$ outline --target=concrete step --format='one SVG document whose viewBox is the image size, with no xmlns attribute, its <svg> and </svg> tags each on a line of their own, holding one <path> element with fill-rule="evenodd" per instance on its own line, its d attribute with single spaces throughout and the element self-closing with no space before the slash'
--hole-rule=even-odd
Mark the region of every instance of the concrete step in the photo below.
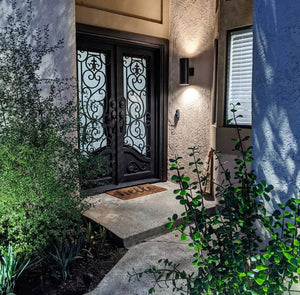
<svg viewBox="0 0 300 295">
<path fill-rule="evenodd" d="M 95 222 L 100 224 L 106 228 L 120 239 L 124 247 L 128 248 L 149 238 L 159 236 L 169 232 L 165 227 L 169 217 L 176 213 L 179 217 L 184 210 L 183 206 L 176 200 L 172 190 L 179 188 L 177 184 L 169 182 L 162 182 L 154 184 L 156 185 L 168 189 L 165 191 L 128 200 L 122 200 L 105 193 L 89 197 L 88 200 L 93 206 L 83 214 Z M 208 206 L 213 207 L 214 203 L 209 201 Z"/>
</svg>

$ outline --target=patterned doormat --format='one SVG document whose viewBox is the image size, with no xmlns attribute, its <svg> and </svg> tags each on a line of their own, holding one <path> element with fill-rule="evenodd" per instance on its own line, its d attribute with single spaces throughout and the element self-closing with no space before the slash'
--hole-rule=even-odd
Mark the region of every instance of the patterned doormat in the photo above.
<svg viewBox="0 0 300 295">
<path fill-rule="evenodd" d="M 139 185 L 125 188 L 108 191 L 106 193 L 115 197 L 119 198 L 123 200 L 127 200 L 147 195 L 152 194 L 163 191 L 166 191 L 167 189 L 150 184 L 142 184 L 144 185 Z"/>
</svg>

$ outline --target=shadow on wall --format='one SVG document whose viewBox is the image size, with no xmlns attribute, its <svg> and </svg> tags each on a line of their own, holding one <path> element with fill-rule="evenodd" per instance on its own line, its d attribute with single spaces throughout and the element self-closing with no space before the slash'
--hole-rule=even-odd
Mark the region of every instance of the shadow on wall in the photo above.
<svg viewBox="0 0 300 295">
<path fill-rule="evenodd" d="M 59 40 L 63 40 L 63 47 L 53 55 L 48 57 L 45 61 L 45 66 L 43 70 L 46 74 L 52 73 L 56 70 L 62 78 L 68 77 L 74 77 L 76 74 L 75 70 L 76 68 L 76 54 L 75 56 L 76 46 L 75 39 L 76 41 L 75 28 L 75 4 L 73 0 L 63 0 L 65 1 L 57 0 L 41 0 L 39 1 L 33 1 L 34 23 L 38 27 L 42 28 L 42 26 L 49 24 L 49 30 L 50 34 L 49 39 L 50 44 L 56 44 Z"/>
<path fill-rule="evenodd" d="M 255 161 L 253 165 L 259 179 L 264 179 L 275 187 L 272 196 L 273 207 L 279 202 L 283 203 L 291 197 L 299 197 L 300 179 L 300 118 L 299 114 L 300 98 L 300 58 L 299 54 L 300 42 L 300 24 L 298 20 L 300 6 L 300 2 L 291 0 L 284 1 L 267 0 L 263 1 L 255 1 L 254 10 L 254 55 L 253 78 L 253 122 L 252 137 L 253 153 Z"/>
<path fill-rule="evenodd" d="M 16 1 L 16 9 L 13 15 L 17 13 L 16 18 L 21 21 L 26 21 L 30 14 L 28 10 L 32 11 L 31 30 L 28 35 L 28 44 L 32 43 L 31 32 L 40 32 L 40 37 L 43 44 L 45 38 L 50 46 L 56 46 L 60 40 L 64 43 L 54 52 L 43 57 L 41 67 L 38 72 L 41 78 L 47 79 L 58 78 L 62 79 L 66 78 L 68 79 L 76 77 L 76 71 L 75 16 L 74 0 L 68 0 L 63 1 L 59 0 L 54 0 L 50 1 L 44 0 L 37 1 L 31 0 L 31 6 L 25 1 Z M 0 27 L 5 25 L 6 19 L 12 12 L 12 1 L 8 0 L 0 1 L 0 12 L 3 17 L 0 20 Z M 74 92 L 72 86 L 61 93 L 60 97 L 56 98 L 58 103 L 65 99 L 70 100 L 74 100 Z M 49 95 L 49 87 L 42 87 L 42 95 Z M 48 26 L 49 30 L 49 36 L 45 36 L 44 26 Z M 75 85 L 74 80 L 71 83 Z"/>
<path fill-rule="evenodd" d="M 212 45 L 211 47 L 204 51 L 200 54 L 191 58 L 190 59 L 191 67 L 194 67 L 195 71 L 195 72 L 194 76 L 190 77 L 190 81 L 191 85 L 196 85 L 202 88 L 208 89 L 211 90 L 212 84 L 212 79 L 213 75 L 212 73 L 214 54 L 214 49 Z"/>
<path fill-rule="evenodd" d="M 50 78 L 52 74 L 56 71 L 61 78 L 69 78 L 75 76 L 76 63 L 75 48 L 75 10 L 73 0 L 51 0 L 53 1 L 44 0 L 36 1 L 32 0 L 32 9 L 33 13 L 32 30 L 43 29 L 45 25 L 49 25 L 49 43 L 54 46 L 59 40 L 63 40 L 63 46 L 57 52 L 46 57 L 43 61 L 43 68 L 40 75 Z M 5 23 L 7 14 L 8 16 L 11 12 L 11 0 L 0 1 L 0 10 L 2 17 L 0 21 L 0 26 Z M 28 8 L 27 1 L 16 1 L 16 7 L 20 9 L 20 13 L 24 16 Z"/>
</svg>

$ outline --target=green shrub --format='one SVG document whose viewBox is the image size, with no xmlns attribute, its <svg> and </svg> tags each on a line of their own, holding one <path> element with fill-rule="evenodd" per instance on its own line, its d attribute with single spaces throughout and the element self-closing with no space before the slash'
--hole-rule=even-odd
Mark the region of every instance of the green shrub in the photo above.
<svg viewBox="0 0 300 295">
<path fill-rule="evenodd" d="M 52 46 L 49 42 L 49 32 L 48 28 L 33 30 L 31 2 L 27 1 L 26 7 L 21 10 L 17 8 L 15 1 L 12 6 L 12 14 L 7 17 L 5 27 L 0 30 L 0 180 L 0 247 L 5 248 L 10 242 L 16 251 L 21 252 L 27 256 L 38 255 L 46 248 L 50 240 L 70 239 L 77 236 L 81 222 L 82 200 L 79 194 L 77 159 L 79 155 L 75 148 L 77 144 L 74 136 L 76 129 L 74 98 L 72 79 L 63 79 L 55 75 L 46 79 L 40 76 L 44 58 L 50 56 L 62 46 L 62 40 Z"/>
<path fill-rule="evenodd" d="M 206 195 L 203 190 L 207 177 L 201 173 L 202 162 L 197 156 L 197 150 L 192 147 L 190 156 L 194 159 L 189 163 L 199 181 L 194 182 L 188 177 L 183 174 L 184 168 L 180 166 L 180 158 L 171 159 L 171 169 L 177 173 L 171 179 L 179 184 L 179 189 L 174 191 L 176 198 L 185 209 L 181 216 L 185 223 L 180 225 L 173 224 L 179 217 L 175 214 L 169 220 L 167 228 L 181 232 L 181 241 L 189 240 L 189 247 L 194 249 L 193 262 L 195 269 L 194 273 L 189 274 L 167 259 L 158 261 L 164 266 L 161 268 L 151 267 L 143 272 L 138 273 L 134 271 L 130 276 L 138 279 L 145 273 L 154 276 L 155 286 L 149 290 L 149 294 L 154 293 L 156 286 L 161 286 L 163 282 L 172 286 L 174 293 L 197 295 L 207 294 L 234 295 L 247 294 L 258 295 L 281 294 L 291 289 L 293 284 L 298 282 L 300 271 L 300 236 L 297 230 L 300 219 L 300 199 L 291 199 L 284 205 L 278 203 L 278 209 L 268 216 L 264 204 L 270 200 L 268 193 L 273 189 L 272 185 L 267 185 L 264 179 L 257 183 L 256 174 L 248 169 L 248 163 L 252 163 L 251 147 L 245 149 L 243 145 L 249 138 L 242 138 L 238 127 L 238 138 L 235 142 L 235 149 L 239 154 L 235 161 L 234 175 L 223 166 L 218 153 L 214 154 L 225 180 L 219 184 L 215 184 L 217 204 L 213 216 L 205 206 L 204 199 Z M 268 242 L 266 248 L 263 243 L 259 231 L 263 227 L 268 233 Z"/>
</svg>

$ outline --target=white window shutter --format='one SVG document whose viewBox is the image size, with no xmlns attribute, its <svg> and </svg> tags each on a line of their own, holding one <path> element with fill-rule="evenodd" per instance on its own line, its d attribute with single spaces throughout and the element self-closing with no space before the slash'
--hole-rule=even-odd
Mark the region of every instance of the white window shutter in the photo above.
<svg viewBox="0 0 300 295">
<path fill-rule="evenodd" d="M 251 126 L 252 122 L 252 75 L 253 53 L 253 33 L 252 28 L 248 29 L 244 29 L 231 32 L 229 38 L 227 77 L 226 109 L 226 121 L 234 116 L 231 111 L 233 104 L 241 103 L 236 108 L 237 110 L 236 115 L 242 115 L 242 118 L 237 118 L 237 124 L 240 125 Z M 234 122 L 230 123 L 234 125 Z"/>
</svg>

